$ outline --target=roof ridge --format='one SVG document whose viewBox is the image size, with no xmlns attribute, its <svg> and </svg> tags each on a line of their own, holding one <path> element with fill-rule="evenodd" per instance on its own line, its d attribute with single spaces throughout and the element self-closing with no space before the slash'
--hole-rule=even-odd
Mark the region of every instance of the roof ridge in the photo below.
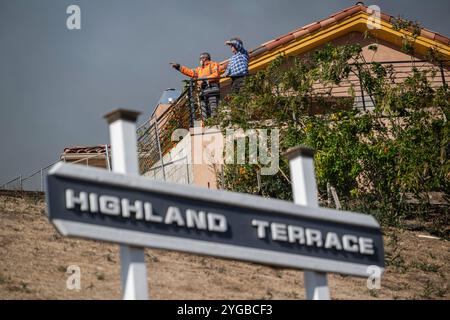
<svg viewBox="0 0 450 320">
<path fill-rule="evenodd" d="M 258 55 L 294 40 L 315 32 L 323 28 L 338 22 L 354 14 L 362 11 L 367 13 L 369 7 L 361 3 L 357 3 L 357 4 L 341 10 L 323 19 L 313 22 L 272 39 L 249 51 L 251 57 Z M 450 45 L 450 38 L 436 32 L 423 27 L 421 27 L 421 36 L 441 43 L 446 45 Z M 380 14 L 382 20 L 390 23 L 395 17 L 381 11 Z M 227 61 L 223 61 L 222 64 Z"/>
</svg>

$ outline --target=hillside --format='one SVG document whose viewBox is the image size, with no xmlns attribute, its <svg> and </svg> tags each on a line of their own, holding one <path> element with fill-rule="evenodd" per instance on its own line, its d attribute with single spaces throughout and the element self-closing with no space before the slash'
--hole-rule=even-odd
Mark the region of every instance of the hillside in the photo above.
<svg viewBox="0 0 450 320">
<path fill-rule="evenodd" d="M 119 258 L 117 245 L 61 237 L 47 220 L 44 198 L 38 194 L 17 195 L 0 193 L 0 299 L 120 299 Z M 254 264 L 159 250 L 146 249 L 150 295 L 151 299 L 304 299 L 303 276 L 302 271 L 264 266 Z M 450 299 L 450 242 L 432 237 L 424 231 L 384 230 L 387 267 L 381 282 L 381 290 L 367 290 L 365 279 L 336 275 L 328 276 L 332 299 Z M 81 269 L 81 291 L 66 290 L 66 270 L 68 265 L 78 265 Z"/>
</svg>

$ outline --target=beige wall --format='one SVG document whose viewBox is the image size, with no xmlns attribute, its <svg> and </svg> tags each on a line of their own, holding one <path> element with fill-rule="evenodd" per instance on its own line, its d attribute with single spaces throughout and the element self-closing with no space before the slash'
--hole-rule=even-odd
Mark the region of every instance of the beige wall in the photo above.
<svg viewBox="0 0 450 320">
<path fill-rule="evenodd" d="M 154 114 L 157 118 L 160 118 L 163 114 L 171 105 L 172 104 L 158 104 L 155 109 Z"/>
<path fill-rule="evenodd" d="M 364 34 L 357 32 L 350 32 L 350 33 L 342 37 L 336 39 L 331 42 L 332 44 L 337 45 L 355 44 L 356 43 L 360 44 L 363 49 L 363 55 L 367 62 L 379 61 L 393 61 L 410 60 L 410 56 L 402 52 L 399 48 L 395 46 L 390 43 L 383 40 L 372 38 L 364 38 Z M 378 49 L 374 55 L 373 51 L 368 49 L 369 45 L 378 44 Z M 415 57 L 415 59 L 421 59 L 421 57 Z"/>
<path fill-rule="evenodd" d="M 371 38 L 365 38 L 363 34 L 358 32 L 352 32 L 348 34 L 332 41 L 331 43 L 337 46 L 357 43 L 361 45 L 362 49 L 362 54 L 366 62 L 384 62 L 407 61 L 404 63 L 393 63 L 394 73 L 394 79 L 395 83 L 399 83 L 403 82 L 405 78 L 411 74 L 413 65 L 410 61 L 425 60 L 422 56 L 411 56 L 401 51 L 399 47 L 381 39 Z M 353 88 L 355 95 L 354 107 L 362 107 L 362 99 L 360 86 L 358 77 L 354 74 L 350 74 L 348 80 L 343 81 L 338 85 L 331 86 L 331 95 L 334 97 L 350 97 L 349 88 Z M 435 68 L 436 73 L 434 77 L 430 75 L 428 79 L 433 87 L 438 87 L 442 86 L 442 77 L 439 68 L 427 62 L 418 62 L 414 65 L 420 70 Z M 319 83 L 313 86 L 317 93 L 322 92 L 328 92 L 329 86 L 325 87 Z M 365 106 L 370 108 L 373 104 L 367 93 L 364 93 Z M 444 75 L 446 83 L 450 83 L 450 73 L 448 67 L 444 71 Z M 314 113 L 323 112 L 319 106 L 311 111 Z M 376 51 L 368 49 L 372 45 L 376 45 L 377 49 Z M 313 49 L 316 50 L 324 46 L 321 46 Z"/>
<path fill-rule="evenodd" d="M 220 173 L 223 153 L 223 137 L 220 130 L 213 128 L 196 127 L 198 128 L 191 128 L 190 132 L 192 144 L 191 143 L 191 148 L 193 163 L 193 171 L 194 185 L 201 186 L 212 189 L 218 189 L 216 176 Z M 215 145 L 219 148 L 214 148 Z"/>
<path fill-rule="evenodd" d="M 192 184 L 194 179 L 193 175 L 191 161 L 191 147 L 190 134 L 186 134 L 183 139 L 180 140 L 174 148 L 173 148 L 163 156 L 164 172 L 161 166 L 161 161 L 156 162 L 148 171 L 143 173 L 144 176 L 147 176 L 157 180 L 173 182 L 183 184 Z"/>
<path fill-rule="evenodd" d="M 190 128 L 192 129 L 178 143 L 171 151 L 165 154 L 163 158 L 166 181 L 184 184 L 193 184 L 197 186 L 201 186 L 206 188 L 217 189 L 216 177 L 216 173 L 220 171 L 220 165 L 207 162 L 216 162 L 211 159 L 212 154 L 206 151 L 214 141 L 218 141 L 223 138 L 219 131 L 207 129 L 203 127 Z M 161 167 L 161 162 L 159 161 L 148 171 L 142 175 L 158 180 L 164 180 L 164 176 Z M 205 156 L 201 153 L 204 152 Z"/>
</svg>

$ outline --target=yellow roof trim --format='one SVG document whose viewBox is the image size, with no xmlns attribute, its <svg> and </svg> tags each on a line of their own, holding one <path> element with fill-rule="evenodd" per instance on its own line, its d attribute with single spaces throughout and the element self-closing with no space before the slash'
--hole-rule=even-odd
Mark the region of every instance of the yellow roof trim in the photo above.
<svg viewBox="0 0 450 320">
<path fill-rule="evenodd" d="M 278 55 L 283 54 L 289 56 L 296 55 L 307 52 L 314 48 L 319 46 L 331 40 L 344 35 L 352 31 L 359 31 L 360 17 L 356 15 L 346 19 L 341 22 L 312 34 L 290 42 L 265 53 L 250 62 L 249 66 L 249 70 L 253 71 L 259 69 L 275 59 Z"/>
<path fill-rule="evenodd" d="M 401 46 L 403 37 L 406 35 L 412 37 L 412 33 L 408 31 L 402 30 L 398 31 L 393 29 L 393 25 L 392 24 L 382 20 L 381 23 L 381 29 L 375 29 L 370 32 L 375 36 L 379 38 L 394 44 Z M 422 55 L 426 54 L 427 50 L 431 48 L 435 48 L 445 59 L 450 59 L 450 46 L 442 43 L 419 35 L 416 39 L 415 46 L 416 52 Z"/>
</svg>

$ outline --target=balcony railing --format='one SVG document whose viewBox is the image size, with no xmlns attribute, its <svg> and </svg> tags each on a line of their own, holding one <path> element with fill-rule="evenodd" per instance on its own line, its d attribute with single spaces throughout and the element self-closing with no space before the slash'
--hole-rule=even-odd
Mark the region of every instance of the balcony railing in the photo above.
<svg viewBox="0 0 450 320">
<path fill-rule="evenodd" d="M 198 88 L 197 83 L 201 81 L 212 80 L 204 78 L 185 80 L 185 88 L 180 96 L 165 112 L 158 116 L 154 116 L 138 128 L 138 145 L 140 157 L 140 169 L 142 174 L 150 171 L 154 175 L 156 170 L 161 170 L 163 178 L 167 179 L 166 167 L 172 164 L 170 159 L 164 164 L 164 156 L 178 143 L 172 140 L 172 133 L 177 129 L 188 129 L 194 126 L 194 122 L 204 120 L 204 113 L 200 108 L 198 101 Z M 369 93 L 358 72 L 358 67 L 369 67 L 370 63 L 363 65 L 352 64 L 352 72 L 348 78 L 338 84 L 323 85 L 318 83 L 313 86 L 312 96 L 327 96 L 335 98 L 354 98 L 352 107 L 366 110 L 371 108 L 376 104 L 373 98 Z M 447 88 L 450 81 L 450 73 L 448 67 L 448 60 L 436 65 L 424 60 L 409 61 L 390 61 L 376 62 L 385 65 L 390 65 L 392 69 L 391 81 L 393 85 L 403 82 L 413 72 L 413 68 L 429 71 L 428 81 L 433 88 L 443 87 Z"/>
</svg>

